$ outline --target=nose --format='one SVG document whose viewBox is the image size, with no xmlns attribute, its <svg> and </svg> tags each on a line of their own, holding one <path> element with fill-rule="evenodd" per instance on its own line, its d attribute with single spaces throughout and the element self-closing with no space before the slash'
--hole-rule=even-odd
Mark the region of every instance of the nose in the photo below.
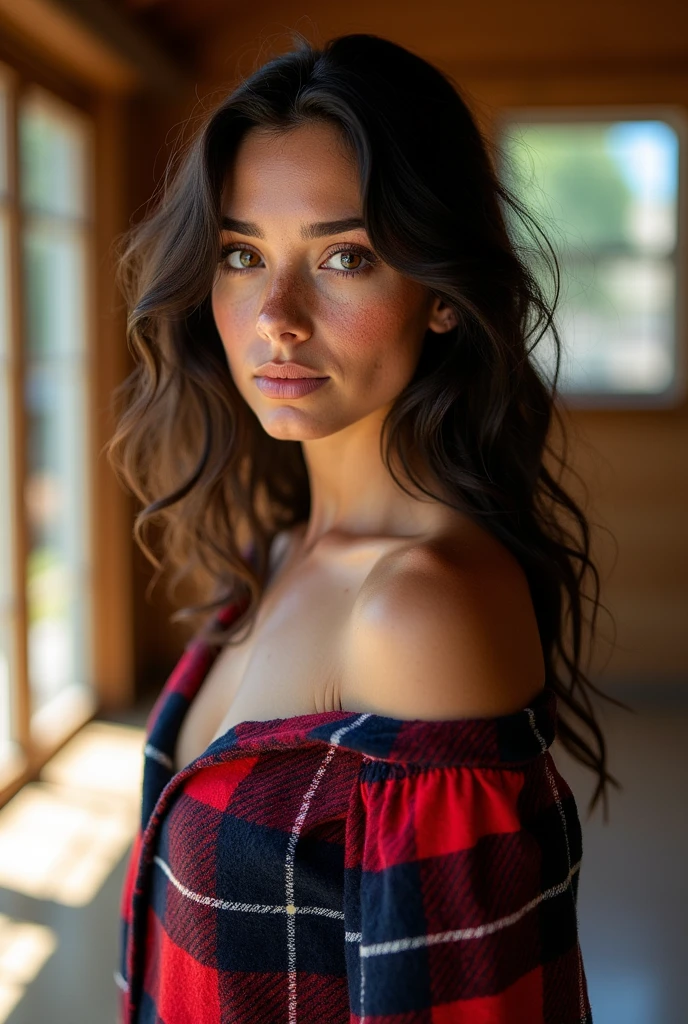
<svg viewBox="0 0 688 1024">
<path fill-rule="evenodd" d="M 294 341 L 306 340 L 311 334 L 311 323 L 306 311 L 305 297 L 294 278 L 275 280 L 269 285 L 261 303 L 256 322 L 256 328 L 259 335 L 269 341 L 289 340 Z"/>
</svg>

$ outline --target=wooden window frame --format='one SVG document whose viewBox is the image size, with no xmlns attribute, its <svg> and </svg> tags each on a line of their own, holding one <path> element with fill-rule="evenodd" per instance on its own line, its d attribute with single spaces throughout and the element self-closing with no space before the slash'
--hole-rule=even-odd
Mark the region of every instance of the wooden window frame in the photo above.
<svg viewBox="0 0 688 1024">
<path fill-rule="evenodd" d="M 113 241 L 126 226 L 125 168 L 123 161 L 125 131 L 126 97 L 71 81 L 47 63 L 3 42 L 0 48 L 1 73 L 8 86 L 9 299 L 9 355 L 12 420 L 11 492 L 13 607 L 10 626 L 14 649 L 14 678 L 10 679 L 14 752 L 0 764 L 0 807 L 26 782 L 36 777 L 47 760 L 99 711 L 127 707 L 134 699 L 134 670 L 132 592 L 131 500 L 117 484 L 102 451 L 113 429 L 112 391 L 131 369 L 124 333 L 124 313 L 113 283 Z M 92 676 L 88 694 L 68 689 L 40 714 L 40 729 L 32 728 L 29 679 L 26 574 L 28 540 L 23 498 L 27 470 L 24 371 L 25 336 L 21 250 L 22 212 L 20 208 L 18 182 L 18 102 L 23 90 L 37 85 L 88 116 L 92 124 L 92 215 L 88 243 L 89 276 L 86 315 L 86 361 L 89 368 L 87 407 L 88 515 L 91 523 L 89 561 L 92 568 Z"/>
</svg>

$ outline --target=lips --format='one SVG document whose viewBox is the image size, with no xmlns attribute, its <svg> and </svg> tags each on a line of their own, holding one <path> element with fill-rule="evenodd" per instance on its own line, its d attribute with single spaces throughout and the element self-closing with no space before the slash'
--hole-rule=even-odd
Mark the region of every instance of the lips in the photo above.
<svg viewBox="0 0 688 1024">
<path fill-rule="evenodd" d="M 259 367 L 255 372 L 255 376 L 268 376 L 274 379 L 298 379 L 315 378 L 322 379 L 326 376 L 311 368 L 296 363 L 290 362 L 278 364 L 273 362 L 269 362 Z"/>
<path fill-rule="evenodd" d="M 299 374 L 279 374 L 272 372 L 266 372 L 257 376 L 265 377 L 276 380 L 292 380 L 315 379 L 326 379 L 324 376 L 303 372 Z"/>
<path fill-rule="evenodd" d="M 255 377 L 256 385 L 265 396 L 272 398 L 281 398 L 294 399 L 303 397 L 323 386 L 331 378 L 327 377 L 293 378 L 288 379 L 282 378 L 276 378 L 265 375 Z"/>
</svg>

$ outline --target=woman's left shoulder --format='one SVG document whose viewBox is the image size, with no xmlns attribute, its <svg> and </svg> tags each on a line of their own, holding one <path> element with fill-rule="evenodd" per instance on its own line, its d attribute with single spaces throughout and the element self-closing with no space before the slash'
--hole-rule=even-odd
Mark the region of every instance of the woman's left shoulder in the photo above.
<svg viewBox="0 0 688 1024">
<path fill-rule="evenodd" d="M 463 537 L 444 537 L 405 547 L 387 558 L 381 570 L 371 576 L 354 609 L 346 652 L 343 691 L 350 706 L 397 718 L 442 719 L 501 716 L 522 709 L 543 689 L 545 668 L 538 627 L 526 575 L 516 559 L 504 546 L 480 530 Z"/>
</svg>

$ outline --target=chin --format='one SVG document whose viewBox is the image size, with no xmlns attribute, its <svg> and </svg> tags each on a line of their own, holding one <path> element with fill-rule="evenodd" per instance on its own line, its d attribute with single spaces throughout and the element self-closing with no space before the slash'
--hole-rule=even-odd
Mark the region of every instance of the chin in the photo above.
<svg viewBox="0 0 688 1024">
<path fill-rule="evenodd" d="M 307 441 L 321 439 L 336 433 L 348 424 L 339 425 L 331 422 L 327 423 L 309 422 L 307 416 L 292 408 L 283 408 L 274 412 L 270 417 L 262 418 L 258 416 L 265 432 L 276 440 Z"/>
</svg>

